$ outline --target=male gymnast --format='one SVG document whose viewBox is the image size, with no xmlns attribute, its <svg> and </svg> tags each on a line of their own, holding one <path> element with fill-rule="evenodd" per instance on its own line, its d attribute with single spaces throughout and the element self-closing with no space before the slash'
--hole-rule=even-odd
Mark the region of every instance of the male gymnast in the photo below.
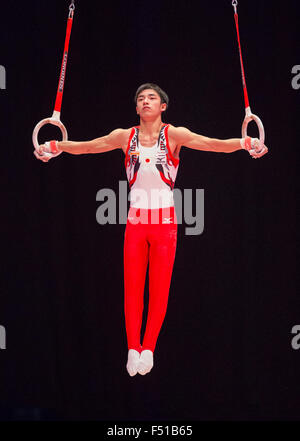
<svg viewBox="0 0 300 441">
<path fill-rule="evenodd" d="M 265 145 L 261 149 L 258 138 L 238 138 L 222 140 L 206 137 L 195 133 L 184 127 L 177 127 L 162 122 L 162 113 L 166 111 L 170 100 L 167 95 L 157 84 L 145 83 L 138 88 L 135 95 L 136 111 L 140 121 L 139 125 L 126 129 L 117 129 L 105 136 L 84 142 L 64 141 L 53 141 L 47 142 L 34 151 L 36 157 L 45 162 L 63 152 L 74 154 L 102 153 L 121 148 L 125 156 L 125 167 L 130 190 L 130 204 L 124 238 L 124 306 L 128 351 L 127 370 L 130 376 L 138 374 L 144 375 L 150 372 L 153 366 L 153 357 L 159 333 L 166 314 L 170 286 L 177 242 L 177 221 L 174 203 L 173 191 L 179 164 L 179 155 L 182 146 L 197 150 L 230 153 L 245 148 L 253 158 L 259 158 L 269 151 Z M 145 279 L 149 263 L 149 301 L 147 322 L 142 344 L 140 340 L 140 336 L 144 304 L 144 293 Z"/>
</svg>

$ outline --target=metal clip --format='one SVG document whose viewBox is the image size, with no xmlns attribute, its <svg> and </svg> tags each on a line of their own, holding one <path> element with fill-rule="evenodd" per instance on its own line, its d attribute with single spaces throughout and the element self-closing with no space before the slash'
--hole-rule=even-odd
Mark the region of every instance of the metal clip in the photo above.
<svg viewBox="0 0 300 441">
<path fill-rule="evenodd" d="M 73 16 L 75 8 L 74 0 L 72 0 L 69 6 L 69 18 L 73 18 Z"/>
<path fill-rule="evenodd" d="M 232 6 L 234 7 L 234 11 L 236 15 L 237 13 L 237 9 L 238 1 L 236 0 L 232 0 Z"/>
</svg>

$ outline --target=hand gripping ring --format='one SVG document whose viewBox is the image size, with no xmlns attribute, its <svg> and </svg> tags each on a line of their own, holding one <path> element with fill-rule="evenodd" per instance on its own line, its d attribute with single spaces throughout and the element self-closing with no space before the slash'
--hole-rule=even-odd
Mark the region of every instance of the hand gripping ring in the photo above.
<svg viewBox="0 0 300 441">
<path fill-rule="evenodd" d="M 68 140 L 68 134 L 66 129 L 64 125 L 60 120 L 58 115 L 55 115 L 55 111 L 52 116 L 53 117 L 46 118 L 40 121 L 35 127 L 33 131 L 32 138 L 34 147 L 36 151 L 39 151 L 38 133 L 42 126 L 46 125 L 47 124 L 51 124 L 56 126 L 60 128 L 62 135 L 63 139 L 61 140 L 66 141 Z M 51 154 L 44 152 L 45 157 L 46 156 L 51 156 Z"/>
<path fill-rule="evenodd" d="M 253 114 L 252 113 L 250 107 L 249 107 L 247 108 L 246 109 L 246 115 L 242 125 L 242 137 L 245 138 L 247 137 L 247 128 L 249 123 L 253 120 L 257 124 L 259 132 L 259 135 L 260 149 L 262 149 L 264 145 L 265 137 L 265 133 L 263 124 L 259 117 Z"/>
</svg>

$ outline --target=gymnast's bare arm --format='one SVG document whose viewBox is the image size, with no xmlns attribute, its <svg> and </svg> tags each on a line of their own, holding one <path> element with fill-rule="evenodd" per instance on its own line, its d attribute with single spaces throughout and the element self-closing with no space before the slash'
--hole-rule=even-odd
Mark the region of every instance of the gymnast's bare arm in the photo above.
<svg viewBox="0 0 300 441">
<path fill-rule="evenodd" d="M 112 131 L 112 132 L 105 136 L 94 139 L 90 141 L 81 142 L 69 141 L 62 141 L 58 142 L 58 149 L 71 154 L 81 154 L 98 153 L 102 153 L 116 149 L 121 148 L 127 143 L 130 132 L 130 129 L 116 129 Z"/>
<path fill-rule="evenodd" d="M 207 151 L 229 153 L 242 149 L 240 140 L 239 138 L 235 138 L 223 140 L 206 137 L 195 133 L 184 127 L 175 127 L 170 125 L 168 133 L 169 133 L 169 137 L 173 138 L 177 146 L 184 146 L 193 149 Z"/>
<path fill-rule="evenodd" d="M 60 152 L 63 151 L 74 155 L 94 153 L 102 153 L 116 149 L 120 148 L 124 149 L 127 144 L 130 132 L 130 129 L 116 129 L 107 135 L 88 141 L 79 142 L 75 141 L 63 141 L 57 142 L 57 147 Z M 44 151 L 49 151 L 49 145 L 47 148 L 44 144 L 40 146 L 38 153 L 37 151 L 38 156 L 43 154 Z"/>
</svg>

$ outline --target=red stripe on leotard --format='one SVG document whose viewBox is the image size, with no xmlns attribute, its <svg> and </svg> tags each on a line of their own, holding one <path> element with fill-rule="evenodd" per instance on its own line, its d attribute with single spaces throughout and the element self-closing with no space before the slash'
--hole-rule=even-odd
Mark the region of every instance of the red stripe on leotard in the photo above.
<svg viewBox="0 0 300 441">
<path fill-rule="evenodd" d="M 133 179 L 129 182 L 129 186 L 131 189 L 131 187 L 134 183 L 136 181 L 137 175 L 137 171 L 134 175 Z"/>
<path fill-rule="evenodd" d="M 173 189 L 173 185 L 171 180 L 168 180 L 160 170 L 159 171 L 160 175 L 162 180 Z"/>
<path fill-rule="evenodd" d="M 127 167 L 127 161 L 129 160 L 128 157 L 128 153 L 130 146 L 131 141 L 135 133 L 135 128 L 133 127 L 130 134 L 127 147 L 125 155 L 125 167 Z"/>
<path fill-rule="evenodd" d="M 169 141 L 168 132 L 169 124 L 165 124 L 164 126 L 166 126 L 165 131 L 166 143 L 168 151 L 170 158 L 172 161 L 175 167 L 177 167 L 179 163 L 179 159 L 175 158 L 172 153 L 169 145 Z"/>
</svg>

